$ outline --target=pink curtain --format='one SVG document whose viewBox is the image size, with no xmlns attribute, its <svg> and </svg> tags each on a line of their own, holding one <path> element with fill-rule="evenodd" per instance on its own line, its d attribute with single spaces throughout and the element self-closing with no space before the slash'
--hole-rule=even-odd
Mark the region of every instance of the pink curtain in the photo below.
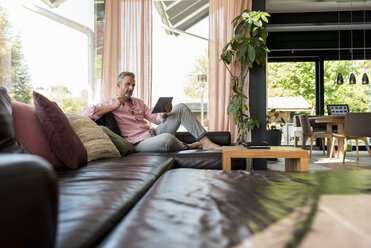
<svg viewBox="0 0 371 248">
<path fill-rule="evenodd" d="M 209 3 L 209 108 L 208 112 L 209 120 L 209 131 L 231 131 L 232 142 L 236 142 L 237 129 L 231 116 L 227 116 L 227 107 L 231 93 L 230 84 L 231 77 L 224 64 L 220 60 L 220 55 L 225 44 L 233 38 L 233 26 L 231 23 L 236 16 L 241 14 L 244 9 L 251 9 L 252 1 L 250 0 L 210 0 Z M 248 76 L 245 83 L 245 93 L 248 97 Z M 232 66 L 232 72 L 239 69 Z"/>
<path fill-rule="evenodd" d="M 116 95 L 116 88 L 115 84 L 118 73 L 122 71 L 130 71 L 135 73 L 136 77 L 136 88 L 134 96 L 143 100 L 150 108 L 152 100 L 152 7 L 152 0 L 108 0 L 106 3 L 106 17 L 104 37 L 104 48 L 102 66 L 102 100 Z"/>
<path fill-rule="evenodd" d="M 121 23 L 120 0 L 107 0 L 105 10 L 105 16 L 104 39 L 101 74 L 101 100 L 116 96 L 117 92 L 116 82 L 120 67 L 121 53 Z"/>
</svg>

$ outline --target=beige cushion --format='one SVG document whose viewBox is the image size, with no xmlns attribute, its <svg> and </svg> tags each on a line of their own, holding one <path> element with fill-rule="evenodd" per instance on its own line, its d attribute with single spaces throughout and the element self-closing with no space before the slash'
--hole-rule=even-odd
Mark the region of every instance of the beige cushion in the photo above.
<svg viewBox="0 0 371 248">
<path fill-rule="evenodd" d="M 87 117 L 75 114 L 66 114 L 67 118 L 71 124 L 74 130 L 79 137 L 84 146 L 87 151 L 88 157 L 88 161 L 90 161 L 102 158 L 113 157 L 119 157 L 121 156 L 119 152 L 116 147 L 106 133 L 93 121 Z"/>
</svg>

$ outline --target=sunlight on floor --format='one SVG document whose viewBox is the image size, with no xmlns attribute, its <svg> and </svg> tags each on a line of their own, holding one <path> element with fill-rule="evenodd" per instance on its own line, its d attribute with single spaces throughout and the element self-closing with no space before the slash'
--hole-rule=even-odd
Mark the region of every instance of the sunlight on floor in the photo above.
<svg viewBox="0 0 371 248">
<path fill-rule="evenodd" d="M 356 151 L 347 152 L 345 162 L 344 164 L 341 159 L 332 158 L 332 159 L 322 155 L 322 151 L 313 151 L 312 157 L 309 161 L 309 171 L 333 170 L 344 170 L 367 169 L 371 169 L 371 160 L 367 152 L 368 151 L 359 151 L 359 160 L 356 159 Z M 283 171 L 285 167 L 284 164 L 285 163 L 284 159 L 279 159 L 276 161 L 268 161 L 267 166 L 268 170 Z"/>
</svg>

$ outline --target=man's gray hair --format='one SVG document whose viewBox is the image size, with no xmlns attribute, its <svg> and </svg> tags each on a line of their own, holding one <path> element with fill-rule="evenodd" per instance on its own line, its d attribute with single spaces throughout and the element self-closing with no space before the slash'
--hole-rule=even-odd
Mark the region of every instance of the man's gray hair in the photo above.
<svg viewBox="0 0 371 248">
<path fill-rule="evenodd" d="M 134 80 L 135 78 L 135 74 L 131 72 L 121 72 L 118 76 L 117 82 L 121 83 L 121 82 L 125 76 L 129 76 L 133 78 Z"/>
</svg>

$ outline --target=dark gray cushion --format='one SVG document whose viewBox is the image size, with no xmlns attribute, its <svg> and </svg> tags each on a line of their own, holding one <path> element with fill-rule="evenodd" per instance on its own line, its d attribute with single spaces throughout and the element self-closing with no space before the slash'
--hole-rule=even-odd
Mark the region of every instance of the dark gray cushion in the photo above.
<svg viewBox="0 0 371 248">
<path fill-rule="evenodd" d="M 0 153 L 28 153 L 26 149 L 20 144 L 16 141 L 15 137 L 14 128 L 14 124 L 12 114 L 11 99 L 8 93 L 6 88 L 0 86 Z"/>
<path fill-rule="evenodd" d="M 118 135 L 122 137 L 122 136 L 121 132 L 119 128 L 112 112 L 108 112 L 100 118 L 96 120 L 93 121 L 95 121 L 97 125 L 105 126 L 111 130 L 113 132 Z"/>
</svg>

